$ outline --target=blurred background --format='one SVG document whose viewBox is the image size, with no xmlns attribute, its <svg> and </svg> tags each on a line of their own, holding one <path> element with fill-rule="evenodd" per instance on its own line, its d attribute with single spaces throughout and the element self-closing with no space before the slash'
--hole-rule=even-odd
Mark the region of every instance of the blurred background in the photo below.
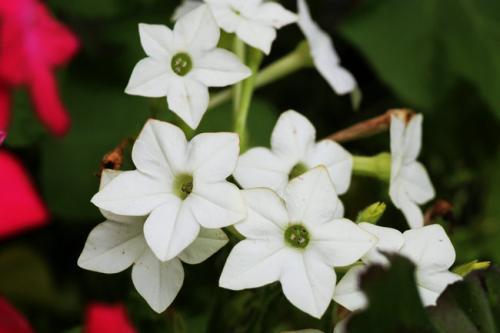
<svg viewBox="0 0 500 333">
<path fill-rule="evenodd" d="M 129 271 L 111 276 L 85 271 L 77 267 L 76 262 L 90 230 L 103 219 L 89 200 L 98 188 L 100 163 L 103 156 L 125 139 L 136 135 L 148 117 L 177 121 L 167 110 L 165 101 L 125 95 L 123 91 L 135 63 L 144 56 L 138 37 L 137 24 L 141 22 L 172 25 L 170 18 L 179 0 L 87 0 L 77 1 L 49 0 L 44 3 L 55 16 L 78 36 L 81 48 L 70 63 L 56 72 L 61 98 L 71 117 L 72 127 L 66 136 L 51 136 L 36 117 L 26 89 L 15 88 L 8 138 L 1 149 L 15 155 L 25 167 L 50 214 L 47 225 L 19 233 L 2 236 L 0 240 L 0 293 L 24 313 L 37 332 L 79 332 L 89 302 L 124 303 L 139 332 L 247 332 L 254 321 L 261 321 L 263 332 L 312 327 L 328 329 L 328 318 L 317 321 L 295 309 L 280 294 L 264 307 L 256 307 L 269 292 L 267 288 L 237 293 L 215 288 L 229 246 L 200 266 L 185 266 L 186 280 L 178 297 L 166 313 L 157 316 L 133 289 Z M 439 218 L 446 226 L 456 247 L 458 264 L 475 259 L 500 261 L 500 2 L 487 0 L 310 0 L 312 15 L 322 27 L 332 35 L 343 65 L 354 74 L 364 95 L 360 111 L 353 111 L 349 97 L 337 97 L 314 69 L 303 70 L 256 92 L 249 118 L 250 141 L 251 145 L 268 145 L 270 133 L 279 114 L 286 109 L 295 109 L 304 114 L 315 124 L 320 138 L 360 121 L 380 114 L 391 108 L 408 107 L 424 114 L 424 141 L 421 161 L 427 166 L 437 192 L 437 199 L 447 200 L 454 208 Z M 360 209 L 378 200 L 390 203 L 387 185 L 373 179 L 354 177 L 349 193 L 343 197 L 349 218 L 354 218 Z M 292 51 L 303 36 L 295 25 L 281 30 L 265 65 Z M 231 130 L 231 103 L 207 112 L 199 131 Z M 370 155 L 389 150 L 389 133 L 345 144 L 353 154 Z M 403 216 L 390 204 L 380 224 L 405 229 Z M 288 9 L 295 10 L 295 0 L 281 1 Z M 123 168 L 133 168 L 128 160 Z"/>
</svg>

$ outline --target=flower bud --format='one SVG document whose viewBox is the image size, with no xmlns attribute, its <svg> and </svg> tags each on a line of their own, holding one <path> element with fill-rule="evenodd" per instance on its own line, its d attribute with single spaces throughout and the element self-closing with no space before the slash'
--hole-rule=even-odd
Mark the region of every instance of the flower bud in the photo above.
<svg viewBox="0 0 500 333">
<path fill-rule="evenodd" d="M 358 214 L 356 222 L 358 223 L 365 222 L 369 223 L 376 224 L 381 217 L 385 211 L 386 207 L 386 204 L 382 202 L 376 202 L 367 207 Z"/>
</svg>

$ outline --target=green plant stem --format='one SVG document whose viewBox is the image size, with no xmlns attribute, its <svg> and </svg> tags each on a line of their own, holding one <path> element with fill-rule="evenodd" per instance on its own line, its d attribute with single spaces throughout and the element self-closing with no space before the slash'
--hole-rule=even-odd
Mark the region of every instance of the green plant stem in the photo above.
<svg viewBox="0 0 500 333">
<path fill-rule="evenodd" d="M 234 37 L 233 44 L 233 49 L 234 53 L 238 56 L 242 63 L 245 63 L 246 59 L 246 48 L 244 43 L 235 35 Z M 240 83 L 235 84 L 233 88 L 232 87 L 233 105 L 233 109 L 236 110 L 239 106 L 241 98 L 242 90 L 242 82 L 238 82 Z M 231 89 L 228 89 L 228 98 L 232 97 L 231 96 Z"/>
<path fill-rule="evenodd" d="M 391 157 L 389 153 L 381 153 L 372 157 L 358 156 L 353 156 L 353 174 L 356 175 L 372 177 L 387 181 L 390 179 L 391 165 Z"/>
<path fill-rule="evenodd" d="M 240 136 L 240 151 L 245 151 L 247 141 L 246 128 L 246 124 L 255 85 L 256 76 L 263 57 L 262 52 L 254 48 L 250 48 L 249 55 L 248 65 L 252 73 L 250 77 L 243 81 L 241 93 L 238 107 L 235 108 L 234 121 L 234 131 Z"/>
<path fill-rule="evenodd" d="M 303 68 L 306 68 L 312 66 L 312 60 L 309 53 L 309 49 L 306 43 L 302 42 L 295 50 L 274 62 L 266 67 L 258 73 L 254 81 L 254 89 L 258 89 L 289 75 Z M 213 95 L 210 100 L 208 108 L 214 108 L 230 100 L 232 95 L 232 90 L 229 88 L 221 91 Z"/>
</svg>

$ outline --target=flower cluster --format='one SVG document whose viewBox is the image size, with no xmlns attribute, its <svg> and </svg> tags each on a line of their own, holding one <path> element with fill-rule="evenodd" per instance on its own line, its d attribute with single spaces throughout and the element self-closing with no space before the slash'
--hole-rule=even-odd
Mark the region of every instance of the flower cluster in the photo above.
<svg viewBox="0 0 500 333">
<path fill-rule="evenodd" d="M 385 253 L 398 253 L 411 259 L 416 265 L 416 278 L 424 305 L 434 304 L 446 286 L 461 278 L 449 271 L 455 259 L 454 249 L 442 227 L 435 225 L 424 226 L 424 218 L 419 206 L 434 198 L 434 190 L 424 167 L 416 161 L 421 147 L 422 115 L 394 114 L 390 120 L 390 152 L 371 158 L 354 156 L 332 139 L 317 140 L 314 125 L 298 112 L 291 110 L 280 115 L 272 133 L 270 148 L 254 147 L 240 154 L 240 147 L 244 145 L 244 131 L 235 133 L 200 133 L 189 140 L 180 128 L 166 122 L 152 119 L 147 121 L 133 146 L 132 159 L 136 169 L 131 171 L 104 170 L 100 190 L 92 199 L 107 220 L 92 230 L 78 261 L 79 267 L 108 274 L 120 272 L 132 266 L 132 280 L 137 290 L 155 311 L 162 312 L 172 303 L 184 282 L 183 264 L 200 264 L 221 249 L 229 240 L 223 228 L 239 241 L 231 250 L 219 279 L 219 287 L 235 290 L 255 288 L 279 281 L 285 296 L 293 305 L 314 317 L 321 317 L 332 300 L 353 311 L 365 307 L 367 302 L 358 285 L 358 278 L 368 264 L 390 265 Z M 341 66 L 330 37 L 313 22 L 304 0 L 298 0 L 298 16 L 276 3 L 257 0 L 205 0 L 206 4 L 189 1 L 176 12 L 173 31 L 165 26 L 140 24 L 139 29 L 141 43 L 148 57 L 140 61 L 133 70 L 126 93 L 151 97 L 167 97 L 168 107 L 195 130 L 209 106 L 208 87 L 223 87 L 243 81 L 235 91 L 237 121 L 245 120 L 251 95 L 259 65 L 241 56 L 238 47 L 247 44 L 256 52 L 269 53 L 278 28 L 297 22 L 307 38 L 310 60 L 339 95 L 354 91 L 357 85 L 351 74 Z M 383 179 L 389 180 L 389 194 L 395 206 L 401 210 L 412 229 L 404 232 L 344 217 L 344 205 L 338 197 L 349 190 L 352 175 L 371 168 Z M 217 47 L 221 29 L 234 34 L 237 55 Z M 346 275 L 338 282 L 335 267 L 352 266 Z"/>
</svg>

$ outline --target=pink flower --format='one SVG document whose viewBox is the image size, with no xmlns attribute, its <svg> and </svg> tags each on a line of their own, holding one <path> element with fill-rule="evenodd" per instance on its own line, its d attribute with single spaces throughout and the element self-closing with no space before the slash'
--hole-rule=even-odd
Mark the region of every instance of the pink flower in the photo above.
<svg viewBox="0 0 500 333">
<path fill-rule="evenodd" d="M 34 333 L 28 322 L 21 313 L 20 313 L 4 298 L 0 297 L 0 333 Z"/>
<path fill-rule="evenodd" d="M 60 99 L 53 71 L 56 67 L 69 61 L 78 49 L 78 40 L 75 35 L 64 26 L 54 19 L 42 3 L 37 0 L 0 0 L 0 129 L 6 129 L 9 121 L 11 90 L 15 87 L 21 85 L 27 86 L 38 117 L 47 128 L 56 135 L 61 135 L 68 131 L 70 120 Z"/>
<path fill-rule="evenodd" d="M 135 329 L 132 325 L 127 315 L 125 307 L 122 304 L 108 305 L 96 303 L 91 305 L 87 308 L 87 312 L 84 333 L 136 333 Z"/>
<path fill-rule="evenodd" d="M 0 239 L 28 229 L 43 225 L 47 222 L 48 212 L 27 175 L 27 173 L 20 162 L 8 152 L 0 150 Z"/>
</svg>

